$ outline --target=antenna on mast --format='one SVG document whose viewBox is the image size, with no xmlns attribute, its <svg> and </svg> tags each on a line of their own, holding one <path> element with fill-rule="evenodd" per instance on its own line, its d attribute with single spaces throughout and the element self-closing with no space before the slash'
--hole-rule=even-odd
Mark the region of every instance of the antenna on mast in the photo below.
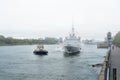
<svg viewBox="0 0 120 80">
<path fill-rule="evenodd" d="M 75 32 L 74 34 L 74 20 L 72 15 L 72 34 L 74 37 Z"/>
<path fill-rule="evenodd" d="M 72 17 L 72 28 L 74 28 L 74 23 L 73 14 Z"/>
</svg>

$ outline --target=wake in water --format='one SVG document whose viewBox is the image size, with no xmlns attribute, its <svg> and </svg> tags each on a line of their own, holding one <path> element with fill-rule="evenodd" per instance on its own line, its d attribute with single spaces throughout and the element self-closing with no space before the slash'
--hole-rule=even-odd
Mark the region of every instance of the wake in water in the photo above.
<svg viewBox="0 0 120 80">
<path fill-rule="evenodd" d="M 59 52 L 63 52 L 64 51 L 62 46 L 60 45 L 56 47 L 55 50 L 55 51 Z"/>
</svg>

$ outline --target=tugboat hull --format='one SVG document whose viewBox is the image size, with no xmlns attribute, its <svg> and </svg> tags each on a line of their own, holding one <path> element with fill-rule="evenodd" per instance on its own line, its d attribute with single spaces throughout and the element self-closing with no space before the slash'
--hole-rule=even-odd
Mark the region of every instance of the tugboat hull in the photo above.
<svg viewBox="0 0 120 80">
<path fill-rule="evenodd" d="M 48 51 L 44 50 L 42 50 L 36 51 L 36 49 L 33 53 L 37 55 L 47 55 Z"/>
</svg>

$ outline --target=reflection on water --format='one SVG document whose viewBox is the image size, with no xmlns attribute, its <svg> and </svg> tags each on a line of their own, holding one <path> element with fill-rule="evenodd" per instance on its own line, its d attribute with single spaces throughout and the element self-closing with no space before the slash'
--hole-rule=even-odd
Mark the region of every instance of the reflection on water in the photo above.
<svg viewBox="0 0 120 80">
<path fill-rule="evenodd" d="M 64 57 L 72 57 L 76 56 L 76 57 L 80 55 L 80 52 L 74 54 L 70 54 L 66 53 L 63 52 Z"/>
<path fill-rule="evenodd" d="M 67 56 L 61 51 L 63 50 L 56 50 L 57 47 L 61 47 L 58 45 L 45 45 L 45 49 L 49 51 L 48 55 L 42 56 L 33 54 L 33 50 L 37 47 L 35 46 L 31 46 L 1 46 L 0 49 L 0 80 L 97 80 L 98 75 L 101 68 L 93 67 L 90 65 L 98 63 L 102 63 L 104 59 L 104 57 L 107 51 L 106 49 L 97 49 L 95 45 L 83 45 L 82 48 L 82 52 L 78 54 L 73 56 L 73 55 Z"/>
</svg>

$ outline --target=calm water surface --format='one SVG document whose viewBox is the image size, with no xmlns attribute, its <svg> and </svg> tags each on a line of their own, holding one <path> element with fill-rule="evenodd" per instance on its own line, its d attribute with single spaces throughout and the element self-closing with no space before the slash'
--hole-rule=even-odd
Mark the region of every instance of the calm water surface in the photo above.
<svg viewBox="0 0 120 80">
<path fill-rule="evenodd" d="M 34 56 L 33 51 L 36 47 L 35 45 L 27 45 L 23 46 L 1 46 L 0 49 L 0 80 L 97 80 L 101 67 L 93 67 L 90 65 L 98 63 L 103 63 L 104 59 L 105 54 L 106 56 L 107 49 L 98 49 L 97 50 L 96 45 L 82 45 L 82 51 L 79 55 L 71 56 L 64 56 L 62 51 L 59 47 L 61 46 L 59 45 L 45 45 L 45 49 L 49 52 L 47 56 L 41 56 L 35 55 Z"/>
</svg>

